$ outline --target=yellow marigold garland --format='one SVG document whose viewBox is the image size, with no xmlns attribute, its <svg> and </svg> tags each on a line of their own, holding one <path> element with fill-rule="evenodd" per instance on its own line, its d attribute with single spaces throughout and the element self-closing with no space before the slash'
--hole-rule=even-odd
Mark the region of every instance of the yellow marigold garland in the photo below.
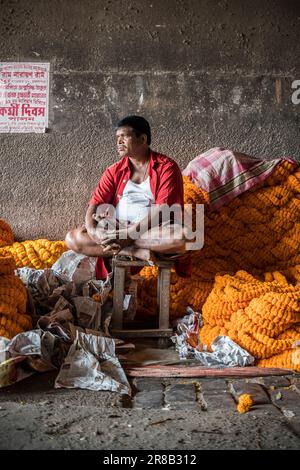
<svg viewBox="0 0 300 470">
<path fill-rule="evenodd" d="M 299 349 L 297 350 L 292 349 L 288 349 L 280 353 L 270 357 L 266 359 L 261 359 L 257 361 L 257 365 L 260 367 L 280 368 L 285 366 L 295 370 L 299 372 L 300 368 L 299 369 L 300 361 L 300 353 Z M 298 337 L 299 339 L 299 334 Z"/>
<path fill-rule="evenodd" d="M 300 229 L 300 170 L 298 165 L 284 160 L 265 181 L 255 186 L 215 212 L 210 212 L 208 205 L 205 210 L 205 241 L 202 250 L 192 252 L 193 266 L 192 278 L 182 279 L 172 272 L 171 295 L 171 318 L 181 317 L 185 314 L 187 304 L 199 311 L 204 306 L 204 326 L 201 333 L 201 339 L 209 346 L 218 334 L 231 334 L 242 346 L 250 348 L 258 361 L 258 365 L 296 368 L 292 361 L 292 341 L 300 338 L 298 305 L 300 297 L 300 255 L 299 251 Z M 145 280 L 141 287 L 141 298 L 140 315 L 154 314 L 156 303 L 156 270 L 152 268 L 144 268 L 142 274 Z M 206 204 L 210 201 L 208 195 L 184 177 L 185 203 L 194 204 Z M 217 291 L 212 291 L 215 280 Z M 209 295 L 210 301 L 205 303 Z"/>
<path fill-rule="evenodd" d="M 259 365 L 266 366 L 275 365 L 300 370 L 300 364 L 293 363 L 291 349 L 294 342 L 300 338 L 300 286 L 297 282 L 289 283 L 284 275 L 279 272 L 270 273 L 274 280 L 267 281 L 261 280 L 244 271 L 239 271 L 234 275 L 216 275 L 215 284 L 203 307 L 203 315 L 204 325 L 200 333 L 201 342 L 210 346 L 217 335 L 227 335 L 256 358 Z"/>
<path fill-rule="evenodd" d="M 19 333 L 32 328 L 32 321 L 30 316 L 26 314 L 27 298 L 27 291 L 21 280 L 13 273 L 16 266 L 14 261 L 12 258 L 5 256 L 0 256 L 0 335 L 10 339 Z"/>
<path fill-rule="evenodd" d="M 30 316 L 26 314 L 27 296 L 27 291 L 21 280 L 14 275 L 14 268 L 29 267 L 39 269 L 51 267 L 55 262 L 67 248 L 63 241 L 51 241 L 46 239 L 32 240 L 13 243 L 13 232 L 6 222 L 0 219 L 0 323 L 0 336 L 4 336 L 8 338 L 12 338 L 17 334 L 21 332 L 32 328 L 32 320 Z"/>
<path fill-rule="evenodd" d="M 6 274 L 10 274 L 14 272 L 14 270 L 16 267 L 14 259 L 10 256 L 4 255 L 6 256 L 0 256 L 0 275 Z"/>
<path fill-rule="evenodd" d="M 37 269 L 50 268 L 67 248 L 63 241 L 52 241 L 45 239 L 38 239 L 36 240 L 29 240 L 22 242 L 15 242 L 13 245 L 0 248 L 0 255 L 9 255 L 13 257 L 18 268 L 25 267 L 29 267 Z"/>
<path fill-rule="evenodd" d="M 237 406 L 237 411 L 240 413 L 244 413 L 248 412 L 253 405 L 254 404 L 252 396 L 249 394 L 242 394 L 239 398 Z"/>
<path fill-rule="evenodd" d="M 0 219 L 0 247 L 12 244 L 14 240 L 14 237 L 13 232 L 11 228 L 7 222 L 2 219 Z"/>
<path fill-rule="evenodd" d="M 300 187 L 300 171 L 299 166 L 284 160 L 265 181 L 257 185 L 233 200 L 226 206 L 222 207 L 219 211 L 211 212 L 206 207 L 204 224 L 205 230 L 205 241 L 202 250 L 192 252 L 193 266 L 193 277 L 186 280 L 175 275 L 171 290 L 171 316 L 175 318 L 180 317 L 185 313 L 187 303 L 197 310 L 201 309 L 214 284 L 214 278 L 217 273 L 234 273 L 242 269 L 249 271 L 253 274 L 258 273 L 263 276 L 264 272 L 281 271 L 300 264 L 300 255 L 298 251 L 298 242 L 300 235 L 300 195 L 298 191 Z M 141 289 L 142 304 L 140 314 L 154 314 L 156 302 L 156 270 L 152 268 L 144 268 L 141 275 L 146 279 Z M 206 204 L 210 201 L 208 195 L 184 176 L 184 195 L 186 204 Z M 283 188 L 285 204 L 280 204 L 278 195 L 279 188 Z"/>
</svg>

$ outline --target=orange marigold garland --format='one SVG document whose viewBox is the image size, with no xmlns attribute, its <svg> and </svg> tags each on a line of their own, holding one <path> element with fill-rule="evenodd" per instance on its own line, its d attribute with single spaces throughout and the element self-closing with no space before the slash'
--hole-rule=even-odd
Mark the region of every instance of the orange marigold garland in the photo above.
<svg viewBox="0 0 300 470">
<path fill-rule="evenodd" d="M 248 412 L 253 405 L 254 403 L 252 396 L 249 394 L 242 394 L 239 398 L 237 406 L 237 411 L 240 413 L 244 413 Z"/>
<path fill-rule="evenodd" d="M 67 247 L 64 241 L 51 241 L 47 239 L 26 240 L 26 241 L 13 243 L 14 239 L 12 230 L 8 224 L 4 220 L 0 219 L 0 256 L 8 256 L 13 258 L 17 267 L 17 268 L 26 267 L 38 269 L 42 269 L 51 267 L 67 248 Z"/>
<path fill-rule="evenodd" d="M 40 239 L 36 240 L 29 240 L 22 242 L 15 242 L 13 245 L 0 248 L 0 255 L 3 254 L 9 255 L 13 257 L 18 268 L 25 267 L 29 267 L 37 269 L 42 269 L 51 267 L 67 248 L 63 241 L 52 241 L 45 239 Z"/>
<path fill-rule="evenodd" d="M 12 230 L 8 223 L 2 219 L 0 219 L 0 247 L 8 245 L 10 245 L 13 243 L 14 239 L 13 231 Z"/>
<path fill-rule="evenodd" d="M 226 335 L 245 349 L 258 360 L 258 365 L 284 367 L 300 370 L 300 365 L 292 361 L 292 346 L 295 341 L 300 338 L 300 286 L 296 281 L 294 285 L 288 283 L 286 277 L 280 272 L 271 273 L 274 280 L 268 281 L 261 280 L 244 271 L 239 271 L 234 275 L 216 276 L 215 284 L 203 307 L 203 317 L 204 325 L 200 333 L 201 342 L 210 346 L 217 335 Z"/>
<path fill-rule="evenodd" d="M 300 264 L 300 255 L 298 251 L 298 242 L 300 235 L 300 171 L 299 166 L 284 160 L 265 181 L 257 185 L 233 200 L 226 206 L 217 211 L 211 212 L 208 205 L 209 197 L 205 192 L 191 182 L 188 177 L 184 177 L 184 195 L 186 204 L 206 204 L 204 225 L 205 233 L 204 247 L 200 250 L 191 252 L 193 261 L 193 273 L 192 278 L 179 278 L 174 272 L 174 279 L 171 288 L 171 317 L 178 318 L 185 314 L 186 306 L 190 305 L 196 310 L 200 310 L 213 287 L 215 275 L 219 273 L 234 273 L 242 269 L 261 276 L 266 272 L 282 271 Z M 142 304 L 140 309 L 143 314 L 153 314 L 156 301 L 156 271 L 151 268 L 144 268 L 141 275 L 146 279 L 141 289 Z M 279 189 L 283 187 L 281 196 Z"/>
<path fill-rule="evenodd" d="M 32 328 L 32 321 L 30 316 L 26 314 L 27 298 L 27 291 L 21 280 L 14 274 L 15 264 L 13 258 L 0 256 L 0 335 L 10 339 L 19 333 Z"/>
<path fill-rule="evenodd" d="M 172 273 L 170 311 L 171 317 L 175 318 L 184 316 L 188 304 L 199 312 L 203 306 L 204 324 L 201 333 L 201 340 L 209 346 L 218 334 L 228 334 L 243 347 L 251 349 L 259 365 L 296 368 L 292 361 L 292 341 L 300 338 L 298 305 L 300 296 L 300 255 L 299 250 L 300 228 L 300 170 L 298 165 L 284 160 L 266 180 L 234 199 L 229 204 L 214 212 L 209 211 L 209 196 L 184 176 L 185 203 L 206 204 L 204 225 L 205 229 L 205 241 L 202 250 L 192 252 L 193 266 L 193 277 L 183 279 Z M 141 287 L 141 315 L 154 314 L 156 303 L 156 270 L 152 268 L 144 268 L 142 274 L 145 280 Z"/>
<path fill-rule="evenodd" d="M 30 240 L 20 243 L 17 242 L 13 243 L 13 232 L 7 223 L 0 219 L 0 322 L 0 335 L 10 339 L 19 333 L 33 328 L 31 316 L 26 314 L 27 300 L 27 291 L 21 280 L 14 273 L 15 268 L 25 266 L 40 269 L 51 266 L 67 248 L 64 242 L 60 241 L 52 242 L 48 240 Z"/>
<path fill-rule="evenodd" d="M 10 256 L 0 256 L 0 275 L 7 274 L 11 274 L 15 271 L 14 270 L 16 267 L 14 259 Z"/>
</svg>

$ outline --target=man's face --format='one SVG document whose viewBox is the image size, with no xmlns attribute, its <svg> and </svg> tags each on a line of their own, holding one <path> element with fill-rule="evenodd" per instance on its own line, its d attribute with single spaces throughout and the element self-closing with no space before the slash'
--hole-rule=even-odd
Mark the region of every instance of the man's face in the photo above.
<svg viewBox="0 0 300 470">
<path fill-rule="evenodd" d="M 134 130 L 130 127 L 126 126 L 125 127 L 121 127 L 117 129 L 116 133 L 117 145 L 117 151 L 121 157 L 127 156 L 131 157 L 130 156 L 134 157 L 135 155 L 139 154 L 141 150 L 145 145 L 145 136 L 141 135 L 140 137 L 136 137 Z"/>
</svg>

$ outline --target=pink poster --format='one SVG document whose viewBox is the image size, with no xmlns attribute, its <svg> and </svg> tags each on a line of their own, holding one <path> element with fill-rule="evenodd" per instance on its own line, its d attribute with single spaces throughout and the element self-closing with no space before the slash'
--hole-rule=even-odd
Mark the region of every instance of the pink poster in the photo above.
<svg viewBox="0 0 300 470">
<path fill-rule="evenodd" d="M 49 63 L 13 62 L 10 63 L 0 62 L 0 133 L 41 133 L 45 132 L 48 125 L 49 82 Z"/>
</svg>

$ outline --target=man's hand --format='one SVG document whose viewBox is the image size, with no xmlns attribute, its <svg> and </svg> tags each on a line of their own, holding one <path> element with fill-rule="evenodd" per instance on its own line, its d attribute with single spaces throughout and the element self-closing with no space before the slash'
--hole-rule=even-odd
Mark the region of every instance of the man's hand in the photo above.
<svg viewBox="0 0 300 470">
<path fill-rule="evenodd" d="M 130 236 L 130 229 L 128 228 L 124 228 L 126 229 L 121 229 L 116 231 L 112 234 L 109 235 L 101 241 L 101 245 L 105 247 L 103 251 L 105 252 L 110 250 L 108 249 L 115 249 L 119 248 L 119 250 L 128 246 L 133 245 L 134 241 Z"/>
<path fill-rule="evenodd" d="M 92 241 L 96 243 L 97 244 L 101 244 L 102 240 L 97 233 L 96 227 L 97 227 L 97 223 L 96 226 L 93 226 L 86 227 L 87 232 Z"/>
<path fill-rule="evenodd" d="M 99 222 L 103 219 L 107 218 L 108 214 L 108 209 L 107 209 L 101 213 L 97 213 L 97 212 L 93 214 L 92 213 L 92 217 L 97 223 Z"/>
</svg>

